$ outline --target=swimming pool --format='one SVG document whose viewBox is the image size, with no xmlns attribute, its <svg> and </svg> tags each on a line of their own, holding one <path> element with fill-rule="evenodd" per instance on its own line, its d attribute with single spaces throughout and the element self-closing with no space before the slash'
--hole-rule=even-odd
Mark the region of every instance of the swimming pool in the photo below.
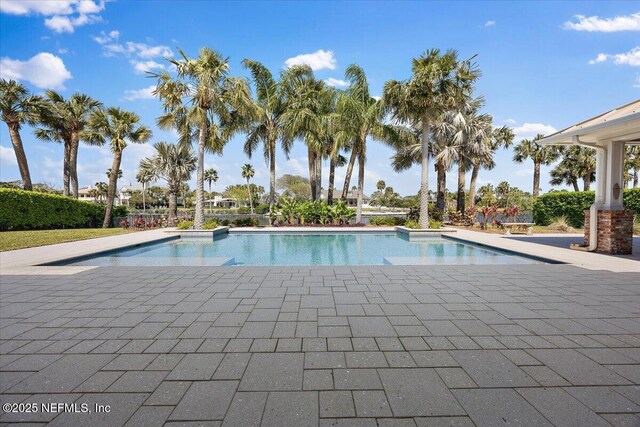
<svg viewBox="0 0 640 427">
<path fill-rule="evenodd" d="M 269 233 L 252 233 L 224 234 L 209 238 L 184 236 L 172 240 L 125 249 L 69 261 L 57 264 L 85 266 L 229 266 L 237 265 L 250 266 L 324 266 L 353 265 L 450 265 L 473 264 L 532 264 L 540 261 L 512 254 L 478 246 L 440 235 L 408 238 L 394 232 L 312 233 L 287 232 Z"/>
</svg>

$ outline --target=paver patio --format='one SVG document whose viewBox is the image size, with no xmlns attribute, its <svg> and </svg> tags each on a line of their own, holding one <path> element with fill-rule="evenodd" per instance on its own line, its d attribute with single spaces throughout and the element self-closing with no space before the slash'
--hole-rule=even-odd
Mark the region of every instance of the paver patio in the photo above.
<svg viewBox="0 0 640 427">
<path fill-rule="evenodd" d="M 97 268 L 71 275 L 3 275 L 0 282 L 0 387 L 2 403 L 60 402 L 111 405 L 110 413 L 1 413 L 1 425 L 21 422 L 36 425 L 222 425 L 226 426 L 277 425 L 374 425 L 640 425 L 640 278 L 638 274 L 587 270 L 565 265 L 419 267 L 401 266 L 351 267 Z"/>
</svg>

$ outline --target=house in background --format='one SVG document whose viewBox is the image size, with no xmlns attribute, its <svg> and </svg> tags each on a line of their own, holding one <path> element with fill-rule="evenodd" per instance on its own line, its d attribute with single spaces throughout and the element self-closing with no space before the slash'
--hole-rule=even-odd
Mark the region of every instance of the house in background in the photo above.
<svg viewBox="0 0 640 427">
<path fill-rule="evenodd" d="M 137 191 L 142 192 L 143 189 L 141 185 L 133 185 L 131 184 L 121 187 L 116 195 L 116 199 L 114 200 L 114 204 L 118 205 L 122 205 L 129 206 L 132 193 Z"/>
<path fill-rule="evenodd" d="M 230 198 L 226 198 L 219 195 L 215 195 L 212 199 L 205 200 L 205 206 L 217 207 L 226 208 L 235 208 L 239 207 L 236 199 Z"/>
<path fill-rule="evenodd" d="M 349 207 L 357 207 L 357 191 L 350 191 L 347 193 L 346 202 Z M 367 208 L 370 207 L 369 203 L 370 197 L 363 193 L 363 207 Z M 341 190 L 334 189 L 334 200 L 340 200 L 342 192 Z M 328 190 L 322 190 L 320 199 L 326 201 L 328 196 Z"/>
</svg>

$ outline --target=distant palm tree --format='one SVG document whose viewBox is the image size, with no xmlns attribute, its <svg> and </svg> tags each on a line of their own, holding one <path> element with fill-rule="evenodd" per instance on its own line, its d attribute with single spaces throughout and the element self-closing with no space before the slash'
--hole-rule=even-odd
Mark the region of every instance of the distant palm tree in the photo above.
<svg viewBox="0 0 640 427">
<path fill-rule="evenodd" d="M 216 170 L 212 169 L 206 169 L 204 173 L 204 179 L 208 184 L 209 191 L 210 207 L 209 205 L 210 211 L 212 208 L 211 203 L 211 187 L 212 183 L 216 183 L 218 179 L 218 173 Z"/>
<path fill-rule="evenodd" d="M 270 177 L 269 203 L 271 212 L 276 201 L 276 143 L 281 139 L 283 152 L 288 155 L 291 147 L 291 139 L 284 138 L 285 127 L 282 119 L 286 109 L 284 94 L 279 84 L 268 69 L 259 62 L 245 59 L 242 64 L 250 71 L 256 90 L 256 98 L 254 102 L 255 114 L 248 117 L 248 133 L 244 148 L 245 153 L 250 157 L 257 149 L 259 144 L 262 143 L 264 156 L 269 167 Z"/>
<path fill-rule="evenodd" d="M 251 178 L 253 178 L 255 174 L 255 172 L 251 164 L 246 164 L 242 166 L 242 177 L 246 179 L 247 181 L 247 188 L 249 195 L 251 214 L 255 213 L 254 212 L 252 195 L 250 183 Z"/>
<path fill-rule="evenodd" d="M 77 156 L 82 133 L 88 122 L 90 115 L 97 109 L 101 107 L 102 103 L 84 94 L 76 93 L 66 99 L 60 94 L 52 90 L 45 91 L 46 103 L 39 120 L 41 127 L 35 130 L 36 137 L 45 141 L 55 141 L 64 143 L 63 170 L 63 195 L 78 198 Z"/>
<path fill-rule="evenodd" d="M 123 176 L 123 171 L 120 169 L 118 169 L 117 176 L 118 179 L 121 179 Z M 111 174 L 112 168 L 108 168 L 106 172 L 107 179 L 108 178 L 110 178 Z"/>
<path fill-rule="evenodd" d="M 196 58 L 190 58 L 181 50 L 181 59 L 168 59 L 176 71 L 176 77 L 171 76 L 167 71 L 159 74 L 150 73 L 150 76 L 157 78 L 157 86 L 154 92 L 162 101 L 165 113 L 156 120 L 161 129 L 177 129 L 181 137 L 179 142 L 190 144 L 196 135 L 198 141 L 197 158 L 196 199 L 194 227 L 201 228 L 204 222 L 204 154 L 206 150 L 216 153 L 221 153 L 224 146 L 235 132 L 241 129 L 242 119 L 252 114 L 252 106 L 250 89 L 245 79 L 228 77 L 229 67 L 228 59 L 210 48 L 202 48 Z"/>
<path fill-rule="evenodd" d="M 127 147 L 128 143 L 146 143 L 151 137 L 153 132 L 147 127 L 140 124 L 140 117 L 135 113 L 123 110 L 118 107 L 111 107 L 107 109 L 95 111 L 90 118 L 87 129 L 83 135 L 89 142 L 98 145 L 102 145 L 109 141 L 110 147 L 114 154 L 113 163 L 109 175 L 109 186 L 103 228 L 108 228 L 111 224 L 113 204 L 117 188 L 117 183 L 122 157 L 123 150 Z"/>
<path fill-rule="evenodd" d="M 536 197 L 539 195 L 540 187 L 540 171 L 541 165 L 548 165 L 557 160 L 559 153 L 558 149 L 555 147 L 538 144 L 538 140 L 542 139 L 544 135 L 538 134 L 533 140 L 523 139 L 514 149 L 514 155 L 513 160 L 518 163 L 521 163 L 530 158 L 534 162 L 533 185 L 533 196 Z"/>
<path fill-rule="evenodd" d="M 146 171 L 141 170 L 137 173 L 136 178 L 136 180 L 140 183 L 142 184 L 143 209 L 144 212 L 146 212 L 146 185 L 150 182 L 154 180 L 152 175 Z"/>
<path fill-rule="evenodd" d="M 103 201 L 106 197 L 108 193 L 108 189 L 109 187 L 107 183 L 103 182 L 97 182 L 95 185 L 95 193 L 96 201 Z"/>
<path fill-rule="evenodd" d="M 564 183 L 571 185 L 577 190 L 577 181 L 580 177 L 583 181 L 583 191 L 589 191 L 591 182 L 595 179 L 595 172 L 596 165 L 595 150 L 590 148 L 578 146 L 573 146 L 557 150 L 562 156 L 561 160 L 550 173 L 552 178 L 550 182 L 553 185 L 560 185 Z"/>
<path fill-rule="evenodd" d="M 640 145 L 636 145 L 632 146 L 626 146 L 625 163 L 625 170 L 627 171 L 631 170 L 632 171 L 629 175 L 629 179 L 625 181 L 625 183 L 630 180 L 632 181 L 633 188 L 637 188 L 639 183 L 639 178 L 638 173 L 640 170 Z"/>
<path fill-rule="evenodd" d="M 358 166 L 358 185 L 356 222 L 362 222 L 362 208 L 364 192 L 364 183 L 367 146 L 367 137 L 394 147 L 405 145 L 415 137 L 414 133 L 406 127 L 386 122 L 382 101 L 371 96 L 369 90 L 369 85 L 364 69 L 352 63 L 345 71 L 345 77 L 350 85 L 338 101 L 337 110 L 338 115 L 341 119 L 340 128 L 343 141 L 354 141 L 352 149 L 357 152 Z"/>
<path fill-rule="evenodd" d="M 181 183 L 188 181 L 191 177 L 191 173 L 196 169 L 197 161 L 193 150 L 190 146 L 183 144 L 170 144 L 166 142 L 159 142 L 153 145 L 156 152 L 153 156 L 142 159 L 140 163 L 139 171 L 150 177 L 153 180 L 163 179 L 167 182 L 169 189 L 169 215 L 168 219 L 171 223 L 177 219 L 177 198 Z"/>
<path fill-rule="evenodd" d="M 513 142 L 514 134 L 512 130 L 505 126 L 494 129 L 492 137 L 489 143 L 490 150 L 473 156 L 472 161 L 472 168 L 468 196 L 470 206 L 475 206 L 476 186 L 478 175 L 481 168 L 487 169 L 489 170 L 495 168 L 494 153 L 500 148 L 509 148 Z"/>
<path fill-rule="evenodd" d="M 427 51 L 418 58 L 413 60 L 412 67 L 412 77 L 405 81 L 389 81 L 385 83 L 383 97 L 385 106 L 392 115 L 393 119 L 412 124 L 421 128 L 421 136 L 422 152 L 421 165 L 422 169 L 420 193 L 420 217 L 419 221 L 422 228 L 428 228 L 429 161 L 430 147 L 429 137 L 431 123 L 439 117 L 442 112 L 452 109 L 460 105 L 470 96 L 474 83 L 481 74 L 470 60 L 460 61 L 455 50 L 450 50 L 443 54 L 437 49 Z"/>
<path fill-rule="evenodd" d="M 376 183 L 376 187 L 378 191 L 382 191 L 386 188 L 386 184 L 384 180 L 380 180 Z"/>
<path fill-rule="evenodd" d="M 578 173 L 576 168 L 572 167 L 568 162 L 561 162 L 553 168 L 550 172 L 551 179 L 550 179 L 549 183 L 554 186 L 562 185 L 564 184 L 572 187 L 574 191 L 579 191 L 578 181 L 579 177 Z"/>
<path fill-rule="evenodd" d="M 24 189 L 27 190 L 32 190 L 32 183 L 29 168 L 20 133 L 21 126 L 26 123 L 32 125 L 36 123 L 39 118 L 44 103 L 41 97 L 30 95 L 27 89 L 21 84 L 13 80 L 0 79 L 0 118 L 7 124 L 11 141 L 13 146 Z"/>
</svg>

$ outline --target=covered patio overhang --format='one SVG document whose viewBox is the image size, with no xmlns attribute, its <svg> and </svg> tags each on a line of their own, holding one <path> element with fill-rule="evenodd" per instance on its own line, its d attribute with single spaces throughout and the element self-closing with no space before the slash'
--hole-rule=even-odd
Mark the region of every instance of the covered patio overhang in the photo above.
<svg viewBox="0 0 640 427">
<path fill-rule="evenodd" d="M 632 237 L 633 213 L 624 210 L 623 201 L 625 145 L 640 144 L 640 99 L 579 123 L 544 138 L 539 142 L 545 145 L 579 145 L 596 149 L 596 189 L 595 202 L 585 214 L 585 244 L 583 248 L 587 250 L 615 254 L 630 254 L 632 250 Z"/>
</svg>

